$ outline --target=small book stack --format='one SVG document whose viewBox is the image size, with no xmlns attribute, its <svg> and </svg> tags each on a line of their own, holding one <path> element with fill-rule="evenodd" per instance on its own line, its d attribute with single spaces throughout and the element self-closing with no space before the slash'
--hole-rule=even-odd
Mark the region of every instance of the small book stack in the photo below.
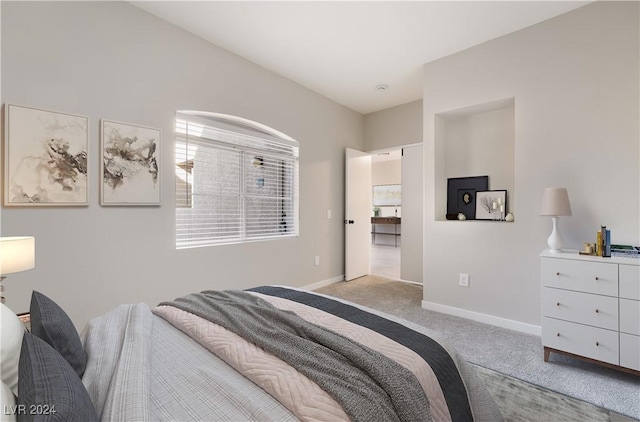
<svg viewBox="0 0 640 422">
<path fill-rule="evenodd" d="M 640 247 L 636 246 L 626 245 L 615 244 L 611 246 L 612 256 L 617 257 L 631 258 L 640 259 Z"/>
<path fill-rule="evenodd" d="M 597 232 L 596 249 L 596 255 L 603 257 L 611 257 L 611 234 L 610 230 L 606 229 L 606 225 L 602 225 L 600 230 Z"/>
</svg>

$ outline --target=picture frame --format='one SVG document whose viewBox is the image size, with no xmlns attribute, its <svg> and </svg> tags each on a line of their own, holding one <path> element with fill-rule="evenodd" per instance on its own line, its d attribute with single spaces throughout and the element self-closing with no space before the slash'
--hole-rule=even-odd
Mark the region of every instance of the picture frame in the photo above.
<svg viewBox="0 0 640 422">
<path fill-rule="evenodd" d="M 100 172 L 101 176 L 100 187 L 100 205 L 105 206 L 161 206 L 160 169 L 161 130 L 156 128 L 104 119 L 101 119 L 101 143 Z"/>
<path fill-rule="evenodd" d="M 88 161 L 89 118 L 84 116 L 11 104 L 6 104 L 5 110 L 4 165 L 4 203 L 6 207 L 88 206 Z"/>
<path fill-rule="evenodd" d="M 389 185 L 373 185 L 373 207 L 396 206 L 401 206 L 401 184 L 391 184 Z"/>
<path fill-rule="evenodd" d="M 507 190 L 489 190 L 485 191 L 476 191 L 476 219 L 481 220 L 503 220 L 508 212 L 507 207 Z"/>
<path fill-rule="evenodd" d="M 476 218 L 475 195 L 477 191 L 484 191 L 488 190 L 488 175 L 482 176 L 460 177 L 447 179 L 447 204 L 446 219 L 457 219 L 458 213 L 463 213 L 468 221 Z"/>
</svg>

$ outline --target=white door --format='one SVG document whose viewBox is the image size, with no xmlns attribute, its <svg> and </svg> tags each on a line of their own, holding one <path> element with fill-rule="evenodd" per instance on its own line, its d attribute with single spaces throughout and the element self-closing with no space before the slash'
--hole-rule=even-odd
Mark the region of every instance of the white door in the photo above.
<svg viewBox="0 0 640 422">
<path fill-rule="evenodd" d="M 372 193 L 371 174 L 371 156 L 363 152 L 347 148 L 346 153 L 345 184 L 345 280 L 347 281 L 370 274 L 370 248 L 371 226 Z"/>
</svg>

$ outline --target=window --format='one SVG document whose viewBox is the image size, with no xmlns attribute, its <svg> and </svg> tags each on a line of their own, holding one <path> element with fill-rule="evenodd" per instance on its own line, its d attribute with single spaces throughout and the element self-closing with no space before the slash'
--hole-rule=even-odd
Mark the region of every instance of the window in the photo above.
<svg viewBox="0 0 640 422">
<path fill-rule="evenodd" d="M 236 117 L 209 113 L 183 112 L 176 116 L 176 248 L 244 242 L 298 236 L 298 144 L 289 137 L 263 125 Z"/>
</svg>

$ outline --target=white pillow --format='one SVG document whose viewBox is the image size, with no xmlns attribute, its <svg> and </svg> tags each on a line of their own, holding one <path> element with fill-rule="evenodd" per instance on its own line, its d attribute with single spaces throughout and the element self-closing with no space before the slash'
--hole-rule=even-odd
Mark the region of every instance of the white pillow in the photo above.
<svg viewBox="0 0 640 422">
<path fill-rule="evenodd" d="M 18 376 L 18 367 L 23 336 L 25 328 L 23 324 L 12 310 L 0 302 L 1 307 L 0 320 L 0 371 L 1 379 L 17 396 Z"/>
<path fill-rule="evenodd" d="M 0 421 L 5 422 L 16 421 L 17 408 L 15 407 L 16 405 L 15 398 L 9 386 L 2 382 L 0 388 Z"/>
</svg>

